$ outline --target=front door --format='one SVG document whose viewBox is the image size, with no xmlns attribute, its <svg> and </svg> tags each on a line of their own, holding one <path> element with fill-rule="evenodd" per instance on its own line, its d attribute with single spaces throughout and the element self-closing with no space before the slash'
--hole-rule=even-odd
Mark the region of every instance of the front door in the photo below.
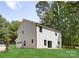
<svg viewBox="0 0 79 59">
<path fill-rule="evenodd" d="M 48 41 L 48 48 L 52 48 L 52 41 Z"/>
</svg>

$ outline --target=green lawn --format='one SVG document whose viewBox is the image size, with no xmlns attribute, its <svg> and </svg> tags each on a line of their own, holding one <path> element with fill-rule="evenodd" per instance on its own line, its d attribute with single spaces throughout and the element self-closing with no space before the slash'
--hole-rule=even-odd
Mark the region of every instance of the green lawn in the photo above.
<svg viewBox="0 0 79 59">
<path fill-rule="evenodd" d="M 24 48 L 26 49 L 21 48 L 19 49 L 15 48 L 15 45 L 11 45 L 11 47 L 9 51 L 7 52 L 0 52 L 0 58 L 30 58 L 28 57 L 33 58 L 50 58 L 54 57 L 55 58 L 61 58 L 64 57 L 62 58 L 73 57 L 77 57 L 75 58 L 79 57 L 79 49 L 30 49 Z"/>
</svg>

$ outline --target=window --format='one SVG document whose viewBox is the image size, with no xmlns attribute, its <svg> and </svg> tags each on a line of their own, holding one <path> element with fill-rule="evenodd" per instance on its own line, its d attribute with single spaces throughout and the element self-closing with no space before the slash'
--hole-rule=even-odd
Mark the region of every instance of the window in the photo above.
<svg viewBox="0 0 79 59">
<path fill-rule="evenodd" d="M 55 31 L 55 36 L 57 36 L 57 33 Z"/>
<path fill-rule="evenodd" d="M 26 41 L 24 41 L 24 46 L 26 46 Z"/>
<path fill-rule="evenodd" d="M 33 39 L 32 38 L 31 43 L 33 43 Z"/>
<path fill-rule="evenodd" d="M 58 43 L 59 44 L 60 44 L 59 40 Z"/>
<path fill-rule="evenodd" d="M 39 31 L 42 32 L 42 28 L 43 27 L 39 26 Z"/>
<path fill-rule="evenodd" d="M 46 40 L 44 40 L 44 44 L 46 47 Z"/>
<path fill-rule="evenodd" d="M 21 42 L 17 42 L 17 44 L 23 43 Z"/>
<path fill-rule="evenodd" d="M 19 42 L 16 43 L 19 44 Z"/>
<path fill-rule="evenodd" d="M 24 34 L 24 31 L 22 31 L 22 34 Z"/>
</svg>

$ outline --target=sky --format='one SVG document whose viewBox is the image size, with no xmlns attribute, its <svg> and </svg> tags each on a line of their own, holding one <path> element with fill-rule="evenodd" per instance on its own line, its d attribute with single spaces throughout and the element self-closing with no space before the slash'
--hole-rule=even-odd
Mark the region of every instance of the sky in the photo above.
<svg viewBox="0 0 79 59">
<path fill-rule="evenodd" d="M 37 2 L 38 1 L 0 1 L 0 14 L 4 17 L 10 22 L 14 20 L 17 20 L 22 21 L 22 19 L 27 19 L 35 22 L 39 22 L 40 21 L 38 16 L 37 15 L 35 6 Z"/>
</svg>

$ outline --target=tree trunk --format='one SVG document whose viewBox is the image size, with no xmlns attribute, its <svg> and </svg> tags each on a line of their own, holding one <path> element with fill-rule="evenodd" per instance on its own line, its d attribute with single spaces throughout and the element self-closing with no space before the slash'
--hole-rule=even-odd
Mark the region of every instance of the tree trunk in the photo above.
<svg viewBox="0 0 79 59">
<path fill-rule="evenodd" d="M 9 49 L 9 42 L 7 41 L 5 42 L 6 50 L 7 52 Z"/>
<path fill-rule="evenodd" d="M 6 52 L 9 48 L 9 44 L 6 44 Z"/>
</svg>

